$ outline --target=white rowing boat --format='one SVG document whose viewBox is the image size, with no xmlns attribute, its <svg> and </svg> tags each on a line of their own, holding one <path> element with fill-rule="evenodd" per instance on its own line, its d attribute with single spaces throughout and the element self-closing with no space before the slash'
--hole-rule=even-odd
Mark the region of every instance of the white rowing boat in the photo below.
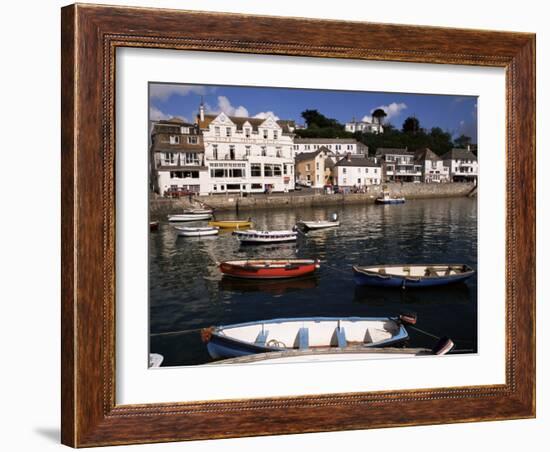
<svg viewBox="0 0 550 452">
<path fill-rule="evenodd" d="M 177 231 L 178 236 L 189 237 L 194 237 L 211 236 L 216 235 L 220 232 L 218 227 L 179 227 L 176 226 L 174 227 Z"/>
<path fill-rule="evenodd" d="M 249 229 L 244 231 L 236 231 L 232 234 L 236 235 L 242 244 L 259 244 L 276 243 L 296 241 L 298 232 L 289 230 L 273 231 L 261 231 Z"/>
<path fill-rule="evenodd" d="M 211 214 L 213 213 L 213 209 L 205 208 L 190 208 L 188 209 L 184 209 L 183 213 L 186 214 Z"/>
<path fill-rule="evenodd" d="M 183 213 L 185 214 L 181 214 L 173 215 L 169 216 L 168 219 L 170 222 L 186 222 L 204 220 L 209 220 L 213 217 L 211 216 L 213 215 L 204 213 L 202 214 L 187 214 Z"/>
<path fill-rule="evenodd" d="M 296 226 L 306 231 L 311 230 L 315 230 L 336 227 L 340 226 L 340 223 L 338 219 L 338 215 L 335 213 L 331 215 L 331 220 L 313 220 L 311 221 L 301 220 L 297 222 Z"/>
</svg>

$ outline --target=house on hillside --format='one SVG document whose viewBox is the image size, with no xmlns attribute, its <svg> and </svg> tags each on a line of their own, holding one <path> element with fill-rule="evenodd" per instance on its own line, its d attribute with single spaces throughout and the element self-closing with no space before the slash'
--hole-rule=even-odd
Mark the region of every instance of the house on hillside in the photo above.
<svg viewBox="0 0 550 452">
<path fill-rule="evenodd" d="M 309 152 L 303 152 L 296 155 L 295 160 L 296 182 L 316 188 L 321 188 L 327 185 L 332 185 L 333 179 L 332 169 L 334 168 L 334 153 L 327 148 L 323 146 L 315 151 Z"/>
<path fill-rule="evenodd" d="M 444 163 L 449 169 L 450 178 L 452 182 L 477 182 L 478 172 L 478 165 L 477 156 L 471 152 L 470 147 L 466 149 L 461 149 L 455 148 L 445 154 L 441 157 Z"/>
<path fill-rule="evenodd" d="M 384 129 L 382 124 L 378 119 L 373 117 L 370 121 L 366 118 L 360 121 L 356 121 L 355 118 L 345 124 L 345 130 L 352 133 L 359 132 L 364 133 L 372 133 L 376 134 L 383 133 Z"/>
<path fill-rule="evenodd" d="M 385 182 L 421 182 L 422 178 L 422 165 L 415 161 L 415 153 L 410 151 L 406 148 L 377 148 L 375 156 L 381 165 L 382 171 L 382 180 Z"/>
<path fill-rule="evenodd" d="M 373 185 L 379 185 L 381 181 L 382 172 L 380 164 L 374 159 L 363 156 L 355 156 L 349 155 L 337 161 L 334 165 L 334 184 L 340 187 L 354 187 L 358 189 Z"/>
<path fill-rule="evenodd" d="M 415 151 L 415 163 L 421 165 L 422 171 L 422 182 L 427 183 L 444 183 L 450 181 L 449 172 L 449 167 L 445 165 L 443 159 L 428 148 L 425 148 Z"/>
<path fill-rule="evenodd" d="M 294 137 L 293 148 L 296 155 L 305 152 L 310 152 L 315 151 L 322 147 L 324 147 L 331 151 L 337 156 L 343 156 L 349 153 L 354 154 L 368 154 L 368 147 L 362 143 L 354 139 L 342 138 L 306 138 Z"/>
<path fill-rule="evenodd" d="M 192 192 L 198 194 L 204 194 L 208 192 L 208 174 L 205 162 L 203 139 L 197 127 L 178 118 L 153 122 L 151 136 L 150 177 L 153 190 L 162 195 L 179 192 Z"/>
</svg>

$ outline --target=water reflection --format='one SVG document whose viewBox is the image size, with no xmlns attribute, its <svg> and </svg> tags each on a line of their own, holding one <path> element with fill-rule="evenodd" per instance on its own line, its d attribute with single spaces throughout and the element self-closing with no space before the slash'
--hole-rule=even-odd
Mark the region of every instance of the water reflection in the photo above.
<svg viewBox="0 0 550 452">
<path fill-rule="evenodd" d="M 298 219 L 328 219 L 333 212 L 338 213 L 341 227 L 300 234 L 296 243 L 243 247 L 231 231 L 221 230 L 219 236 L 196 238 L 179 237 L 167 222 L 161 222 L 159 231 L 149 233 L 150 272 L 149 276 L 150 328 L 152 333 L 193 329 L 208 326 L 282 317 L 319 316 L 362 316 L 395 315 L 404 310 L 417 311 L 422 329 L 459 340 L 462 348 L 477 349 L 477 274 L 462 285 L 423 290 L 396 290 L 357 288 L 353 282 L 352 265 L 450 262 L 465 263 L 477 269 L 477 206 L 475 198 L 407 201 L 404 205 L 350 205 L 322 208 L 241 212 L 240 217 L 252 217 L 256 229 L 291 229 Z M 294 257 L 322 259 L 321 269 L 313 281 L 263 282 L 229 281 L 221 277 L 216 263 L 224 260 L 258 258 Z M 186 365 L 208 362 L 209 358 L 200 339 L 192 335 L 151 337 L 151 351 L 165 355 L 164 365 Z M 433 339 L 411 332 L 411 346 L 432 346 Z M 236 214 L 228 212 L 217 214 L 217 219 L 234 219 Z"/>
</svg>

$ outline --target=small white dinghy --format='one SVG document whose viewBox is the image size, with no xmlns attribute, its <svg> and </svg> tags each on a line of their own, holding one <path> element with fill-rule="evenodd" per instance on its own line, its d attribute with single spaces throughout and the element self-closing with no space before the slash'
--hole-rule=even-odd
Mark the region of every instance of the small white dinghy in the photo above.
<svg viewBox="0 0 550 452">
<path fill-rule="evenodd" d="M 202 213 L 184 214 L 186 213 L 182 214 L 172 215 L 167 218 L 171 222 L 187 222 L 203 220 L 209 220 L 212 218 L 212 214 Z"/>
<path fill-rule="evenodd" d="M 232 234 L 236 235 L 242 244 L 263 244 L 296 241 L 298 232 L 289 230 L 271 231 L 261 231 L 249 229 L 244 231 L 236 231 Z"/>
<path fill-rule="evenodd" d="M 189 237 L 194 237 L 211 236 L 219 234 L 219 228 L 210 226 L 206 227 L 180 227 L 174 226 L 177 232 L 178 236 Z"/>
<path fill-rule="evenodd" d="M 191 214 L 195 215 L 200 214 L 211 214 L 213 213 L 213 209 L 205 208 L 190 208 L 188 209 L 184 209 L 183 213 L 186 214 Z"/>
<path fill-rule="evenodd" d="M 359 349 L 363 350 L 374 347 L 383 347 L 398 344 L 408 339 L 408 334 L 403 324 L 411 319 L 403 315 L 399 317 L 363 318 L 359 317 L 339 318 L 326 318 L 320 317 L 266 320 L 239 324 L 206 328 L 201 331 L 202 340 L 207 344 L 208 351 L 212 358 L 217 359 L 230 358 L 258 353 L 326 348 L 331 349 L 338 348 L 347 350 L 354 349 Z"/>
<path fill-rule="evenodd" d="M 338 219 L 338 215 L 336 213 L 332 213 L 331 220 L 325 220 L 309 221 L 301 220 L 297 222 L 297 227 L 298 227 L 306 231 L 311 230 L 315 230 L 340 226 L 340 223 Z"/>
</svg>

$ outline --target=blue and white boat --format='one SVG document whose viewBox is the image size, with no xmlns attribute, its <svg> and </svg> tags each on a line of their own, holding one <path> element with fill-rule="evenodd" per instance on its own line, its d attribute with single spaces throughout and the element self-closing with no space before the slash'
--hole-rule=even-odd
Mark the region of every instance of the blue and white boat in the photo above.
<svg viewBox="0 0 550 452">
<path fill-rule="evenodd" d="M 299 350 L 343 349 L 347 350 L 389 346 L 398 344 L 408 339 L 408 334 L 404 325 L 408 320 L 408 316 L 375 318 L 351 317 L 345 318 L 323 317 L 299 318 L 267 320 L 206 328 L 201 331 L 202 340 L 206 343 L 209 354 L 214 359 L 223 359 L 260 353 Z"/>
<path fill-rule="evenodd" d="M 415 287 L 432 287 L 461 282 L 471 277 L 475 272 L 471 267 L 465 264 L 399 264 L 393 265 L 353 266 L 354 279 L 355 283 L 361 286 L 392 287 L 410 288 Z"/>
<path fill-rule="evenodd" d="M 394 197 L 390 196 L 389 192 L 383 192 L 383 193 L 380 197 L 376 198 L 375 202 L 379 204 L 400 204 L 405 203 L 405 198 L 403 197 Z"/>
</svg>

